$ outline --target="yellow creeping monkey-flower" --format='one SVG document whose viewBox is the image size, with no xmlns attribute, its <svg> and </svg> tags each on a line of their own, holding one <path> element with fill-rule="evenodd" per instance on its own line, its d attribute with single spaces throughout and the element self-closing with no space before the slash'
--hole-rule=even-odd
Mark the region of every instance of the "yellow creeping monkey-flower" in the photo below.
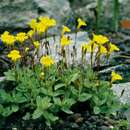
<svg viewBox="0 0 130 130">
<path fill-rule="evenodd" d="M 48 31 L 46 30 L 50 27 L 56 26 L 56 20 L 48 17 L 49 16 L 44 16 L 46 17 L 40 17 L 39 20 L 40 20 L 37 24 L 36 28 L 38 32 L 44 33 L 46 31 Z"/>
<path fill-rule="evenodd" d="M 82 50 L 84 50 L 82 51 L 87 53 L 88 51 L 89 53 L 94 52 L 97 47 L 97 45 L 91 40 L 87 43 L 83 43 L 81 46 Z"/>
<path fill-rule="evenodd" d="M 9 59 L 10 57 L 12 61 L 15 62 L 19 59 L 21 58 L 20 52 L 17 50 L 12 50 L 7 56 Z"/>
<path fill-rule="evenodd" d="M 106 48 L 104 46 L 100 46 L 99 49 L 99 53 L 102 54 L 106 54 L 108 52 Z"/>
<path fill-rule="evenodd" d="M 43 33 L 46 32 L 47 28 L 47 26 L 40 22 L 38 23 L 37 24 L 36 29 L 39 33 Z"/>
<path fill-rule="evenodd" d="M 48 55 L 44 56 L 42 56 L 40 60 L 40 62 L 43 66 L 48 67 L 49 67 L 54 64 L 54 61 L 52 57 Z"/>
<path fill-rule="evenodd" d="M 30 27 L 31 28 L 34 30 L 36 30 L 37 22 L 37 20 L 36 19 L 32 19 L 28 24 Z"/>
<path fill-rule="evenodd" d="M 38 41 L 34 41 L 33 43 L 35 48 L 38 49 L 40 46 L 40 42 Z"/>
<path fill-rule="evenodd" d="M 30 30 L 27 32 L 27 36 L 31 37 L 30 38 L 34 36 L 35 32 L 34 30 Z"/>
<path fill-rule="evenodd" d="M 2 42 L 3 42 L 7 45 L 14 45 L 15 39 L 16 38 L 7 31 L 5 31 L 1 36 L 1 38 Z"/>
<path fill-rule="evenodd" d="M 64 35 L 64 33 L 71 32 L 71 29 L 68 27 L 63 25 L 62 30 L 62 35 Z"/>
<path fill-rule="evenodd" d="M 70 45 L 72 42 L 72 40 L 68 37 L 63 35 L 61 38 L 61 42 L 60 40 L 61 44 L 62 47 Z"/>
<path fill-rule="evenodd" d="M 25 50 L 25 52 L 28 52 L 29 51 L 29 47 L 26 47 Z"/>
<path fill-rule="evenodd" d="M 115 51 L 119 51 L 120 49 L 114 44 L 110 43 L 109 45 L 110 45 L 109 53 L 111 53 Z"/>
<path fill-rule="evenodd" d="M 49 16 L 43 16 L 45 17 L 41 17 L 39 18 L 40 22 L 48 28 L 51 27 L 56 26 L 56 20 L 52 18 L 47 17 Z"/>
<path fill-rule="evenodd" d="M 16 36 L 16 40 L 20 42 L 21 43 L 23 43 L 26 39 L 27 41 L 28 37 L 27 34 L 23 32 L 19 32 Z"/>
<path fill-rule="evenodd" d="M 32 19 L 29 23 L 30 28 L 31 28 L 35 31 L 40 32 L 38 33 L 42 33 L 46 32 L 49 27 L 57 26 L 56 25 L 56 20 L 48 17 L 49 16 L 43 16 L 45 17 L 40 17 L 38 21 L 36 19 Z"/>
<path fill-rule="evenodd" d="M 95 51 L 97 47 L 100 54 L 109 54 L 115 51 L 119 51 L 120 49 L 114 44 L 112 44 L 106 36 L 93 34 L 93 39 L 89 41 L 91 42 L 87 43 L 84 43 L 81 45 L 83 52 L 90 52 L 90 53 Z M 109 47 L 104 46 L 106 45 Z"/>
<path fill-rule="evenodd" d="M 109 40 L 106 36 L 93 34 L 93 41 L 99 45 L 102 45 L 108 42 L 109 42 Z"/>
<path fill-rule="evenodd" d="M 123 79 L 121 75 L 113 71 L 111 74 L 111 82 L 113 82 L 117 80 L 122 80 Z"/>
<path fill-rule="evenodd" d="M 77 23 L 78 21 L 77 29 L 80 29 L 82 25 L 83 26 L 87 26 L 86 22 L 79 18 L 78 17 Z"/>
</svg>

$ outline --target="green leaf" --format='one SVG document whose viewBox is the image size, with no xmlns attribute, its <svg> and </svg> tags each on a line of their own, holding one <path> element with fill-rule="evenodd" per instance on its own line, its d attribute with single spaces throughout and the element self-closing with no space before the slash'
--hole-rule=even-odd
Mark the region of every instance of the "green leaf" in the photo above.
<svg viewBox="0 0 130 130">
<path fill-rule="evenodd" d="M 25 120 L 29 120 L 31 117 L 31 115 L 28 111 L 25 116 L 24 115 L 22 119 Z"/>
<path fill-rule="evenodd" d="M 99 114 L 101 111 L 99 107 L 95 106 L 94 108 L 94 112 L 95 114 Z"/>
<path fill-rule="evenodd" d="M 19 109 L 19 107 L 15 105 L 12 105 L 11 108 L 12 113 L 13 112 L 17 112 Z"/>
<path fill-rule="evenodd" d="M 0 103 L 0 114 L 3 112 L 4 108 Z"/>
<path fill-rule="evenodd" d="M 73 112 L 69 109 L 66 107 L 62 107 L 61 110 L 66 113 L 69 114 L 73 114 Z"/>
<path fill-rule="evenodd" d="M 43 116 L 44 117 L 46 121 L 46 125 L 50 127 L 52 123 L 53 122 L 54 122 L 59 119 L 59 118 L 51 113 L 50 113 L 46 111 L 44 111 Z"/>
<path fill-rule="evenodd" d="M 40 92 L 46 95 L 47 95 L 48 92 L 46 91 L 48 90 L 42 87 L 41 89 L 40 87 Z"/>
<path fill-rule="evenodd" d="M 56 90 L 65 86 L 65 84 L 61 83 L 54 86 L 55 91 Z"/>
<path fill-rule="evenodd" d="M 74 104 L 77 102 L 72 98 L 65 98 L 62 102 L 62 106 L 69 108 Z"/>
<path fill-rule="evenodd" d="M 100 101 L 99 97 L 95 95 L 95 97 L 94 95 L 92 99 L 93 101 L 96 105 L 100 105 Z"/>
<path fill-rule="evenodd" d="M 45 118 L 46 119 L 52 121 L 50 122 L 54 122 L 54 121 L 58 120 L 58 117 L 54 115 L 52 114 L 54 113 L 50 113 L 46 111 L 45 112 L 44 110 L 43 115 Z"/>
<path fill-rule="evenodd" d="M 43 113 L 43 111 L 37 108 L 34 112 L 32 116 L 33 119 L 36 119 L 41 117 Z"/>
<path fill-rule="evenodd" d="M 0 90 L 0 99 L 2 102 L 6 102 L 7 103 L 11 101 L 12 101 L 11 95 L 6 92 L 5 90 L 1 89 Z"/>
<path fill-rule="evenodd" d="M 86 101 L 92 97 L 92 95 L 87 93 L 83 93 L 79 95 L 79 99 L 77 99 L 81 102 L 82 102 Z"/>
<path fill-rule="evenodd" d="M 54 97 L 61 96 L 59 95 L 64 95 L 65 91 L 61 90 L 57 90 L 59 91 L 55 91 L 53 94 Z"/>
<path fill-rule="evenodd" d="M 15 74 L 14 70 L 9 70 L 6 72 L 4 72 L 5 77 L 6 75 L 6 80 L 12 81 L 16 81 Z"/>
<path fill-rule="evenodd" d="M 54 103 L 59 106 L 61 106 L 62 102 L 61 102 L 60 98 L 54 98 Z"/>
<path fill-rule="evenodd" d="M 79 93 L 77 92 L 79 92 L 74 86 L 70 86 L 72 94 L 77 97 Z"/>
<path fill-rule="evenodd" d="M 50 104 L 51 99 L 47 97 L 41 98 L 43 97 L 37 96 L 36 103 L 37 103 L 37 107 L 42 110 L 45 110 L 49 108 L 52 104 L 51 102 Z"/>
<path fill-rule="evenodd" d="M 13 93 L 12 96 L 12 102 L 17 103 L 23 103 L 27 101 L 26 97 L 20 93 L 15 94 L 17 93 Z"/>
<path fill-rule="evenodd" d="M 79 78 L 79 73 L 75 73 L 72 75 L 71 76 L 70 82 L 73 82 Z"/>
<path fill-rule="evenodd" d="M 12 112 L 10 108 L 11 107 L 4 107 L 2 114 L 1 112 L 2 116 L 7 117 L 12 114 Z"/>
</svg>

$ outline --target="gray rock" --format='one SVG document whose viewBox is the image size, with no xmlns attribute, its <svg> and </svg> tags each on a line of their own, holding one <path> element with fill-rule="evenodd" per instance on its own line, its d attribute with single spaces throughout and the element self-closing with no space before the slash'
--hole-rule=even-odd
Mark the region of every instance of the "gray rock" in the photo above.
<svg viewBox="0 0 130 130">
<path fill-rule="evenodd" d="M 126 116 L 128 121 L 128 127 L 130 130 L 130 107 L 125 113 Z"/>
<path fill-rule="evenodd" d="M 101 125 L 100 130 L 111 130 L 106 126 L 102 126 Z"/>
<path fill-rule="evenodd" d="M 77 35 L 76 45 L 75 42 L 75 33 L 69 34 L 66 35 L 69 36 L 72 40 L 72 44 L 67 47 L 66 49 L 67 53 L 66 53 L 68 61 L 68 64 L 72 64 L 72 58 L 71 53 L 75 51 L 73 51 L 73 46 L 75 45 L 77 53 L 77 55 L 75 57 L 75 62 L 79 64 L 80 62 L 81 64 L 81 44 L 83 43 L 87 43 L 89 40 L 88 33 L 86 32 L 78 32 Z M 52 57 L 56 60 L 54 61 L 58 61 L 62 58 L 60 54 L 59 56 L 60 48 L 61 50 L 60 43 L 60 36 L 56 36 L 55 38 L 53 37 L 49 37 L 48 39 L 50 47 L 50 52 L 52 55 Z M 39 57 L 40 57 L 45 54 L 46 50 L 44 44 L 42 44 L 46 41 L 45 40 L 44 38 L 42 41 L 41 49 L 40 47 L 39 53 Z M 87 63 L 90 63 L 90 53 L 87 53 L 86 55 L 86 59 Z"/>
<path fill-rule="evenodd" d="M 75 123 L 71 123 L 70 125 L 72 129 L 76 129 L 79 128 L 79 125 Z"/>
<path fill-rule="evenodd" d="M 86 6 L 87 5 L 88 5 L 93 2 L 95 2 L 95 0 L 70 0 L 71 2 L 71 7 L 74 9 L 78 9 Z"/>
<path fill-rule="evenodd" d="M 126 103 L 130 104 L 130 82 L 126 82 L 128 83 L 113 84 L 112 90 L 113 89 L 116 95 L 117 95 L 121 102 L 125 104 Z M 123 93 L 122 94 L 122 92 L 123 92 Z"/>
<path fill-rule="evenodd" d="M 95 20 L 95 15 L 94 11 L 96 11 L 97 7 L 97 0 L 73 0 L 72 4 L 71 4 L 73 9 L 75 13 L 79 18 L 79 16 L 81 17 L 85 20 L 87 20 L 89 18 Z M 102 8 L 101 6 L 102 10 L 101 17 L 101 22 L 108 24 L 108 21 L 112 22 L 111 21 L 112 18 L 113 20 L 113 16 L 114 8 L 113 10 L 114 4 L 113 0 L 102 0 Z M 126 19 L 130 18 L 130 4 L 129 0 L 119 0 L 120 6 L 119 17 L 122 19 Z"/>
<path fill-rule="evenodd" d="M 93 18 L 94 20 L 95 16 L 93 8 L 94 10 L 96 7 L 96 2 L 92 2 L 83 7 L 76 9 L 75 12 L 76 15 L 82 17 L 85 21 L 86 19 L 87 18 Z"/>
<path fill-rule="evenodd" d="M 44 16 L 45 15 L 50 16 L 57 19 L 55 20 L 58 20 L 58 24 L 64 24 L 66 19 L 71 12 L 71 9 L 68 1 L 66 0 L 0 0 L 0 29 L 3 30 L 11 28 L 11 30 L 19 28 L 26 28 L 28 27 L 27 24 L 32 18 L 36 18 L 40 16 Z"/>
</svg>

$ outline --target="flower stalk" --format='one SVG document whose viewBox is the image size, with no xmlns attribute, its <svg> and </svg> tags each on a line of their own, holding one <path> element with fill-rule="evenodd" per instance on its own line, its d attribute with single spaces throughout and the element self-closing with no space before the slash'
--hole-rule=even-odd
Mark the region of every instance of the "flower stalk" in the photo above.
<svg viewBox="0 0 130 130">
<path fill-rule="evenodd" d="M 115 32 L 119 31 L 118 30 L 119 24 L 119 0 L 114 0 L 114 4 L 113 15 L 114 15 L 113 18 L 113 23 Z"/>
</svg>

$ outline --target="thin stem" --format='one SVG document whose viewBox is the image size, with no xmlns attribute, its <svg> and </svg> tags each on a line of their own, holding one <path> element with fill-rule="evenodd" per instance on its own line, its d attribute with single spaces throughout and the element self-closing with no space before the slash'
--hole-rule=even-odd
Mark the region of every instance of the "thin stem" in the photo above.
<svg viewBox="0 0 130 130">
<path fill-rule="evenodd" d="M 94 46 L 94 43 L 92 43 L 91 48 L 90 60 L 91 64 L 90 63 L 92 69 L 93 66 L 93 52 L 94 48 L 93 50 Z"/>
<path fill-rule="evenodd" d="M 75 37 L 75 45 L 76 47 L 77 37 L 77 32 L 76 30 Z"/>
<path fill-rule="evenodd" d="M 118 0 L 114 0 L 114 13 L 113 11 L 114 16 L 113 19 L 114 29 L 117 33 L 118 30 L 119 22 L 119 1 Z"/>
<path fill-rule="evenodd" d="M 101 16 L 102 10 L 102 6 L 103 8 L 102 4 L 102 0 L 97 0 L 97 11 L 96 24 L 96 28 L 98 29 L 100 25 Z"/>
</svg>

